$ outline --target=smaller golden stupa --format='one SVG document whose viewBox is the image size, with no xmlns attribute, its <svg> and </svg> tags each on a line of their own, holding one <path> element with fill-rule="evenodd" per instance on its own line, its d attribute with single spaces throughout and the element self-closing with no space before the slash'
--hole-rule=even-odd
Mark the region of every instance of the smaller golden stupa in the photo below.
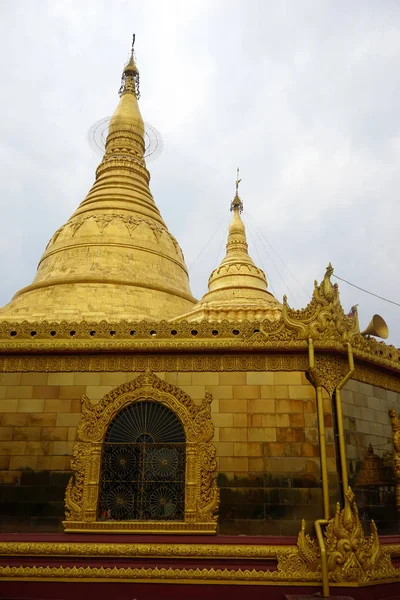
<svg viewBox="0 0 400 600">
<path fill-rule="evenodd" d="M 268 286 L 265 274 L 260 268 L 256 266 L 249 255 L 245 227 L 241 217 L 243 209 L 243 202 L 239 196 L 238 189 L 240 181 L 238 173 L 236 184 L 236 193 L 231 205 L 230 209 L 233 214 L 229 229 L 225 256 L 218 268 L 211 273 L 208 283 L 208 291 L 196 305 L 186 314 L 180 317 L 190 322 L 206 320 L 220 322 L 224 320 L 232 321 L 255 320 L 263 321 L 265 319 L 272 321 L 279 319 L 282 314 L 282 304 L 267 290 Z"/>
</svg>

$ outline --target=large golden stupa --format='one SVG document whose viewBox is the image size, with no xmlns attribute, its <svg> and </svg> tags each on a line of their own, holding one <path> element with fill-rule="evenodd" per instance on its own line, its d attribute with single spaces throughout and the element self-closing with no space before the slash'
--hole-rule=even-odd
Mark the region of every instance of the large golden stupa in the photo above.
<svg viewBox="0 0 400 600">
<path fill-rule="evenodd" d="M 215 598 L 225 591 L 235 600 L 243 595 L 243 584 L 254 598 L 267 597 L 278 600 L 286 594 L 342 593 L 360 600 L 373 588 L 374 598 L 399 596 L 400 422 L 400 351 L 373 338 L 385 335 L 384 323 L 376 317 L 364 334 L 360 333 L 356 308 L 347 315 L 340 302 L 338 286 L 330 281 L 334 270 L 330 264 L 306 308 L 296 311 L 270 294 L 265 275 L 249 256 L 237 179 L 225 256 L 209 280 L 208 290 L 199 302 L 192 297 L 182 251 L 161 217 L 149 188 L 150 177 L 145 164 L 144 124 L 138 106 L 139 76 L 133 52 L 123 71 L 119 104 L 110 121 L 104 156 L 96 172 L 96 182 L 71 218 L 54 234 L 43 254 L 33 283 L 19 291 L 0 313 L 0 598 L 81 598 L 92 591 L 101 598 L 114 594 L 120 598 L 169 597 Z"/>
<path fill-rule="evenodd" d="M 22 321 L 50 318 L 57 321 L 90 319 L 99 320 L 129 319 L 133 320 L 170 318 L 182 312 L 190 310 L 196 301 L 191 295 L 187 270 L 181 248 L 166 226 L 155 203 L 149 188 L 150 175 L 145 164 L 144 124 L 138 105 L 139 73 L 132 55 L 123 72 L 119 104 L 110 121 L 104 157 L 96 172 L 96 180 L 88 194 L 67 223 L 58 229 L 49 242 L 42 257 L 33 283 L 16 294 L 9 305 L 0 310 L 0 317 Z"/>
</svg>

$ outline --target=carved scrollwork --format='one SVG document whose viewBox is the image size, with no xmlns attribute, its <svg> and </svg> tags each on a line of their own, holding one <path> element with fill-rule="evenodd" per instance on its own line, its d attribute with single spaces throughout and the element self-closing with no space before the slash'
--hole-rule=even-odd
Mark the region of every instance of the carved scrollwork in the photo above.
<svg viewBox="0 0 400 600">
<path fill-rule="evenodd" d="M 315 359 L 316 365 L 316 375 L 321 385 L 326 389 L 331 397 L 338 384 L 343 380 L 343 379 L 348 369 L 346 361 L 340 357 L 329 355 L 317 354 Z"/>
<path fill-rule="evenodd" d="M 391 580 L 400 576 L 400 570 L 395 568 L 392 563 L 389 550 L 380 544 L 376 524 L 371 520 L 371 533 L 370 537 L 365 537 L 359 517 L 358 511 L 353 492 L 349 487 L 346 497 L 345 505 L 342 511 L 338 502 L 335 516 L 329 521 L 324 534 L 324 541 L 326 550 L 328 577 L 330 582 L 341 584 L 351 583 L 366 584 L 375 581 Z M 301 580 L 306 580 L 320 572 L 320 565 L 321 557 L 320 550 L 314 539 L 305 534 L 305 522 L 303 521 L 301 530 L 298 537 L 297 552 L 293 551 L 283 557 L 278 563 L 278 570 L 296 570 Z"/>
<path fill-rule="evenodd" d="M 283 307 L 283 320 L 287 328 L 294 331 L 298 340 L 311 338 L 315 340 L 321 339 L 328 340 L 336 340 L 346 342 L 355 334 L 359 332 L 357 313 L 355 308 L 351 316 L 345 314 L 340 303 L 338 285 L 332 284 L 330 278 L 334 271 L 330 263 L 326 270 L 324 278 L 320 285 L 315 281 L 312 299 L 306 308 L 301 310 L 295 310 L 288 307 L 286 295 L 284 298 Z"/>
<path fill-rule="evenodd" d="M 82 418 L 78 428 L 77 441 L 74 447 L 71 466 L 74 472 L 66 490 L 66 519 L 64 523 L 66 531 L 99 530 L 110 530 L 114 532 L 151 531 L 167 528 L 169 532 L 191 530 L 200 533 L 215 533 L 217 519 L 215 515 L 219 502 L 219 494 L 213 474 L 216 468 L 215 449 L 210 442 L 214 432 L 211 416 L 211 408 L 212 396 L 207 393 L 200 405 L 196 405 L 188 395 L 180 389 L 161 380 L 148 369 L 135 379 L 114 389 L 97 404 L 92 404 L 88 397 L 82 396 Z M 96 516 L 99 491 L 101 448 L 108 426 L 116 414 L 127 404 L 146 399 L 156 401 L 170 408 L 179 418 L 185 430 L 186 444 L 185 519 L 180 523 L 156 521 L 98 521 Z"/>
</svg>

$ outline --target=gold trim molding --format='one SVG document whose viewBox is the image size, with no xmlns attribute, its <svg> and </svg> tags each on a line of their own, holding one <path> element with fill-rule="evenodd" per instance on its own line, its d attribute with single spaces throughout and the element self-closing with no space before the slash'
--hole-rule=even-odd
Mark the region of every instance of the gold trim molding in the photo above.
<svg viewBox="0 0 400 600">
<path fill-rule="evenodd" d="M 199 354 L 190 353 L 177 355 L 121 354 L 113 354 L 37 355 L 33 354 L 0 356 L 0 372 L 8 373 L 21 372 L 123 372 L 140 373 L 148 369 L 154 372 L 227 372 L 234 371 L 238 372 L 259 371 L 299 371 L 304 372 L 308 370 L 309 362 L 307 354 Z M 357 363 L 355 372 L 352 379 L 380 387 L 400 393 L 400 378 L 369 366 Z M 341 357 L 330 354 L 323 355 L 318 353 L 316 357 L 318 366 L 324 366 L 320 373 L 321 377 L 328 363 L 333 360 L 333 367 L 338 366 L 335 370 L 335 377 L 330 378 L 326 383 L 328 388 L 332 388 L 347 364 L 346 359 Z"/>
<path fill-rule="evenodd" d="M 97 404 L 92 404 L 87 396 L 82 397 L 82 418 L 77 429 L 77 441 L 74 445 L 71 466 L 73 473 L 66 490 L 66 519 L 63 523 L 66 532 L 119 533 L 139 532 L 144 533 L 180 533 L 184 532 L 210 534 L 216 533 L 217 519 L 216 513 L 219 503 L 219 491 L 212 475 L 216 468 L 216 449 L 210 442 L 213 436 L 214 428 L 211 418 L 211 408 L 212 396 L 207 393 L 200 405 L 196 405 L 188 395 L 177 387 L 162 381 L 148 369 L 135 379 L 114 389 Z M 178 416 L 185 430 L 186 446 L 185 506 L 184 521 L 102 521 L 97 519 L 97 515 L 102 445 L 108 426 L 116 414 L 126 405 L 145 399 L 151 399 L 168 407 Z"/>
<path fill-rule="evenodd" d="M 189 544 L 179 543 L 151 544 L 137 543 L 73 542 L 0 542 L 0 556 L 32 556 L 71 557 L 125 557 L 187 559 L 206 559 L 210 558 L 227 559 L 236 558 L 246 560 L 268 560 L 277 559 L 278 555 L 290 554 L 296 551 L 296 546 L 288 545 L 255 545 L 245 544 L 241 545 L 225 544 Z"/>
</svg>

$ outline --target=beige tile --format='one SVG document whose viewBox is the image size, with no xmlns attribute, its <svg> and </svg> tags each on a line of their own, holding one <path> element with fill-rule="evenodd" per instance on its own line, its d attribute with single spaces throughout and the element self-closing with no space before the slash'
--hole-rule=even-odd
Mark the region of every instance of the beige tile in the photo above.
<svg viewBox="0 0 400 600">
<path fill-rule="evenodd" d="M 220 472 L 248 472 L 248 463 L 249 459 L 246 457 L 219 457 L 219 468 Z"/>
<path fill-rule="evenodd" d="M 53 398 L 59 398 L 59 390 L 60 390 L 59 386 L 54 386 L 42 385 L 40 386 L 34 386 L 33 389 L 32 398 L 38 398 L 42 399 Z"/>
<path fill-rule="evenodd" d="M 207 387 L 212 386 L 219 386 L 219 373 L 204 373 L 192 372 L 192 385 L 194 386 L 203 385 Z"/>
<path fill-rule="evenodd" d="M 44 412 L 44 405 L 45 401 L 42 399 L 34 399 L 31 398 L 27 399 L 19 399 L 18 402 L 17 412 Z"/>
<path fill-rule="evenodd" d="M 247 385 L 245 386 L 233 386 L 233 398 L 243 398 L 247 399 L 260 398 L 261 390 L 260 386 L 253 386 Z"/>
<path fill-rule="evenodd" d="M 19 386 L 21 383 L 22 377 L 22 373 L 0 373 L 0 385 L 3 386 Z"/>
<path fill-rule="evenodd" d="M 86 393 L 87 388 L 84 386 L 77 386 L 73 385 L 75 386 L 60 386 L 59 393 L 59 398 L 79 398 L 84 394 Z"/>
<path fill-rule="evenodd" d="M 75 441 L 77 436 L 77 428 L 75 427 L 69 427 L 68 430 L 68 441 Z"/>
<path fill-rule="evenodd" d="M 13 440 L 19 441 L 38 440 L 40 439 L 41 427 L 16 427 L 14 430 Z"/>
<path fill-rule="evenodd" d="M 18 399 L 0 399 L 0 412 L 3 413 L 13 413 L 17 412 L 18 404 Z"/>
<path fill-rule="evenodd" d="M 10 462 L 10 470 L 23 470 L 30 469 L 35 470 L 37 467 L 37 456 L 12 456 Z"/>
<path fill-rule="evenodd" d="M 49 386 L 72 386 L 74 383 L 75 373 L 49 373 L 48 376 L 48 382 L 47 382 Z"/>
<path fill-rule="evenodd" d="M 311 386 L 300 385 L 298 386 L 292 385 L 290 386 L 289 387 L 289 397 L 295 399 L 310 399 L 314 398 L 315 394 L 315 389 Z"/>
<path fill-rule="evenodd" d="M 26 442 L 22 441 L 0 441 L 0 455 L 23 455 L 25 450 L 25 446 Z"/>
<path fill-rule="evenodd" d="M 302 380 L 302 376 L 301 372 L 274 372 L 274 385 L 295 386 L 301 386 Z"/>
<path fill-rule="evenodd" d="M 233 386 L 207 386 L 207 391 L 212 394 L 214 398 L 223 399 L 233 398 Z"/>
<path fill-rule="evenodd" d="M 219 413 L 217 414 L 213 414 L 212 419 L 213 422 L 215 427 L 233 427 L 233 413 Z"/>
<path fill-rule="evenodd" d="M 43 441 L 27 441 L 25 449 L 25 455 L 48 455 L 51 451 L 51 442 Z"/>
<path fill-rule="evenodd" d="M 200 385 L 196 386 L 193 385 L 189 386 L 181 386 L 181 389 L 192 398 L 195 399 L 200 399 L 204 398 L 206 392 L 206 388 L 205 385 Z"/>
<path fill-rule="evenodd" d="M 220 385 L 237 386 L 245 386 L 247 382 L 247 376 L 245 372 L 228 372 L 224 373 L 219 373 L 219 381 Z"/>
<path fill-rule="evenodd" d="M 263 458 L 249 458 L 248 461 L 249 461 L 248 466 L 249 472 L 264 472 L 265 470 L 265 463 Z"/>
<path fill-rule="evenodd" d="M 233 445 L 233 454 L 229 454 L 228 456 L 243 456 L 248 457 L 248 446 L 247 442 L 235 442 Z"/>
<path fill-rule="evenodd" d="M 211 404 L 211 412 L 212 414 L 216 414 L 219 413 L 220 409 L 219 404 L 219 399 L 213 398 Z"/>
<path fill-rule="evenodd" d="M 78 413 L 66 414 L 68 413 L 62 413 L 57 415 L 56 426 L 65 426 L 67 427 L 76 426 L 79 424 L 81 417 L 82 416 Z"/>
<path fill-rule="evenodd" d="M 233 456 L 233 452 L 234 444 L 231 442 L 224 442 L 218 441 L 220 442 L 213 442 L 214 446 L 215 445 L 217 456 L 228 456 L 232 457 Z"/>
<path fill-rule="evenodd" d="M 48 373 L 23 373 L 21 379 L 21 385 L 35 386 L 40 385 L 47 385 L 48 375 Z"/>
<path fill-rule="evenodd" d="M 53 454 L 56 455 L 72 455 L 72 451 L 74 444 L 74 442 L 62 441 L 54 441 L 53 444 Z"/>
<path fill-rule="evenodd" d="M 4 413 L 2 417 L 2 426 L 27 426 L 29 422 L 31 415 L 24 413 Z M 39 412 L 34 414 L 40 414 Z"/>
<path fill-rule="evenodd" d="M 110 386 L 117 387 L 127 382 L 127 374 L 123 372 L 121 373 L 113 373 L 100 373 L 100 386 Z"/>
<path fill-rule="evenodd" d="M 246 374 L 247 384 L 250 385 L 269 386 L 274 384 L 274 376 L 273 372 L 249 372 Z"/>
<path fill-rule="evenodd" d="M 176 385 L 180 387 L 181 386 L 191 386 L 192 384 L 192 374 L 190 373 L 177 373 L 177 381 Z"/>
<path fill-rule="evenodd" d="M 62 413 L 67 412 L 67 413 L 71 412 L 71 399 L 46 399 L 44 402 L 44 413 Z"/>
<path fill-rule="evenodd" d="M 15 398 L 19 399 L 32 398 L 33 388 L 33 386 L 9 386 L 6 391 L 6 398 Z"/>
<path fill-rule="evenodd" d="M 248 438 L 249 442 L 276 442 L 276 428 L 253 428 L 248 430 Z"/>
<path fill-rule="evenodd" d="M 9 469 L 10 461 L 10 457 L 8 456 L 0 456 L 0 471 L 8 471 Z M 2 484 L 5 484 L 6 482 L 1 472 L 0 474 L 0 481 L 2 481 Z"/>
<path fill-rule="evenodd" d="M 43 427 L 41 431 L 41 439 L 48 441 L 68 441 L 69 428 L 67 426 L 61 427 Z"/>
<path fill-rule="evenodd" d="M 4 398 L 6 397 L 6 393 L 7 387 L 5 386 L 0 386 L 0 399 Z"/>
<path fill-rule="evenodd" d="M 55 426 L 56 420 L 56 413 L 47 413 L 33 413 L 28 415 L 29 421 L 29 425 L 32 426 L 49 426 L 47 427 Z M 21 412 L 19 416 L 25 416 Z"/>
<path fill-rule="evenodd" d="M 240 413 L 247 412 L 247 399 L 219 399 L 220 409 L 221 413 L 227 412 L 236 413 Z"/>
<path fill-rule="evenodd" d="M 73 381 L 67 385 L 82 386 L 96 386 L 100 385 L 101 373 L 93 372 L 95 373 L 73 373 Z"/>
<path fill-rule="evenodd" d="M 247 413 L 234 413 L 233 416 L 233 425 L 236 429 L 237 427 L 241 428 L 247 428 L 248 418 L 248 417 Z"/>
<path fill-rule="evenodd" d="M 248 432 L 247 428 L 232 428 L 226 427 L 220 429 L 220 441 L 232 442 L 239 441 L 247 441 L 247 436 Z"/>
<path fill-rule="evenodd" d="M 40 470 L 51 470 L 52 457 L 50 456 L 40 456 L 40 454 L 37 458 L 37 469 Z"/>
<path fill-rule="evenodd" d="M 248 402 L 248 409 L 249 413 L 275 413 L 276 409 L 276 403 L 274 399 L 267 399 L 264 398 L 260 399 L 250 399 Z"/>
<path fill-rule="evenodd" d="M 11 426 L 6 427 L 2 426 L 1 428 L 0 426 L 0 440 L 3 441 L 12 440 L 14 431 L 14 427 L 9 427 Z"/>
<path fill-rule="evenodd" d="M 67 460 L 68 457 L 62 456 L 52 456 L 51 459 L 50 469 L 53 470 L 66 470 Z M 69 462 L 68 460 L 68 464 L 69 466 Z"/>
<path fill-rule="evenodd" d="M 87 386 L 86 391 L 79 395 L 75 395 L 74 397 L 76 398 L 80 398 L 83 394 L 85 394 L 92 400 L 100 400 L 107 394 L 114 389 L 115 386 Z"/>
</svg>

